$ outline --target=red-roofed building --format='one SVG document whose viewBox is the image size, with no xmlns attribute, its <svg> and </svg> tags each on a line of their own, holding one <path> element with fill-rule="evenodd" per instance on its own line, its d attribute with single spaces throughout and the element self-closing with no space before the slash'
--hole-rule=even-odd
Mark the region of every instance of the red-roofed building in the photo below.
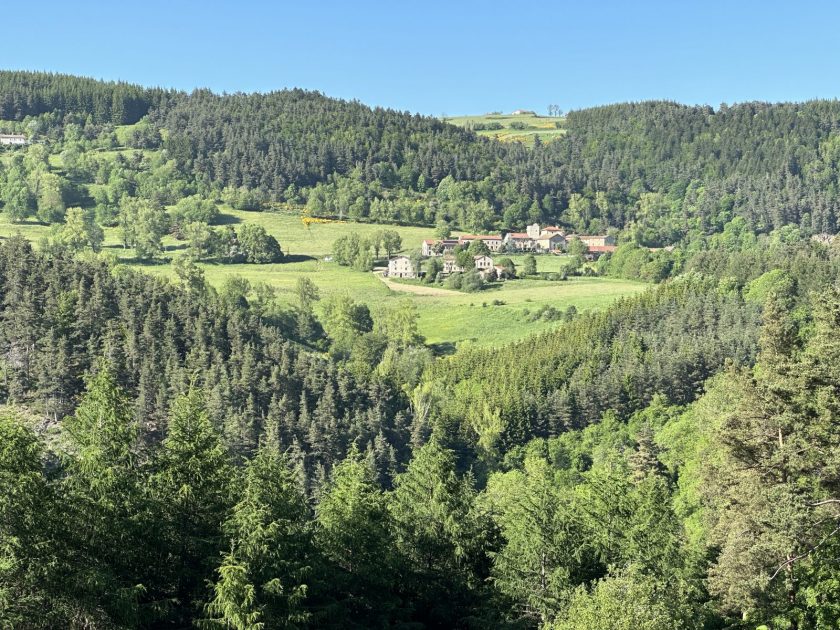
<svg viewBox="0 0 840 630">
<path fill-rule="evenodd" d="M 427 239 L 422 242 L 421 252 L 424 257 L 437 256 L 442 255 L 451 254 L 455 247 L 459 245 L 459 240 L 451 239 L 435 240 Z"/>
<path fill-rule="evenodd" d="M 498 252 L 502 246 L 502 237 L 498 235 L 484 235 L 464 234 L 459 237 L 459 244 L 468 244 L 473 241 L 482 240 L 491 252 Z"/>
<path fill-rule="evenodd" d="M 617 246 L 613 245 L 590 245 L 587 250 L 587 256 L 590 260 L 594 260 L 598 258 L 602 255 L 606 253 L 612 253 L 617 250 Z"/>
<path fill-rule="evenodd" d="M 527 233 L 520 233 L 512 232 L 505 235 L 503 242 L 510 247 L 519 251 L 533 251 L 536 245 L 534 239 Z"/>
</svg>

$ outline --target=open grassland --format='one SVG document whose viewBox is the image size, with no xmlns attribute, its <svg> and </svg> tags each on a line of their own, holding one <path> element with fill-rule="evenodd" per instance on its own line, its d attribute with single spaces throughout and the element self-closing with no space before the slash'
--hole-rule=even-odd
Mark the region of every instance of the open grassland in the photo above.
<svg viewBox="0 0 840 630">
<path fill-rule="evenodd" d="M 474 130 L 478 126 L 485 126 L 476 130 L 477 135 L 494 138 L 503 141 L 518 141 L 528 145 L 533 145 L 535 137 L 539 137 L 541 141 L 548 142 L 565 134 L 565 130 L 562 126 L 565 119 L 560 117 L 548 117 L 531 114 L 512 115 L 500 114 L 484 114 L 486 115 L 472 116 L 446 117 L 444 121 L 454 125 Z M 502 125 L 502 129 L 488 129 L 487 126 Z M 512 126 L 525 126 L 517 129 Z M 557 123 L 561 125 L 559 129 Z"/>
<path fill-rule="evenodd" d="M 285 252 L 293 255 L 302 254 L 313 256 L 321 256 L 329 254 L 336 238 L 354 231 L 363 236 L 370 236 L 373 232 L 383 229 L 395 230 L 401 234 L 403 251 L 419 249 L 423 239 L 434 238 L 434 229 L 430 227 L 420 227 L 332 221 L 327 223 L 312 223 L 308 227 L 303 223 L 301 214 L 289 212 L 256 212 L 240 211 L 222 206 L 221 222 L 236 224 L 247 222 L 260 225 L 277 238 Z"/>
<path fill-rule="evenodd" d="M 267 265 L 201 263 L 207 282 L 221 288 L 230 276 L 244 277 L 253 285 L 263 283 L 275 289 L 278 304 L 289 307 L 294 301 L 294 287 L 299 277 L 308 277 L 318 286 L 323 296 L 344 291 L 356 300 L 368 304 L 374 314 L 404 299 L 411 299 L 418 307 L 420 331 L 430 343 L 447 352 L 461 345 L 498 345 L 563 324 L 556 321 L 530 321 L 529 316 L 545 305 L 562 310 L 573 305 L 580 311 L 603 308 L 617 298 L 644 290 L 646 284 L 603 278 L 574 278 L 561 282 L 537 280 L 511 280 L 477 293 L 452 292 L 441 296 L 414 295 L 390 290 L 375 274 L 356 271 L 324 260 L 336 238 L 353 231 L 366 235 L 383 228 L 395 229 L 401 233 L 404 251 L 417 249 L 423 239 L 433 237 L 433 228 L 390 226 L 347 222 L 317 223 L 306 227 L 297 213 L 247 212 L 223 208 L 222 223 L 240 225 L 247 222 L 261 225 L 279 240 L 285 252 L 290 255 L 287 262 Z M 172 263 L 144 264 L 135 262 L 133 250 L 123 249 L 118 228 L 106 228 L 103 255 L 113 258 L 115 262 L 153 274 L 174 278 Z M 33 242 L 50 235 L 52 228 L 35 223 L 12 224 L 0 213 L 0 238 L 20 234 Z M 538 271 L 558 271 L 566 258 L 561 256 L 536 256 Z M 164 258 L 176 257 L 186 245 L 166 236 Z M 512 258 L 519 267 L 525 256 L 515 254 Z"/>
</svg>

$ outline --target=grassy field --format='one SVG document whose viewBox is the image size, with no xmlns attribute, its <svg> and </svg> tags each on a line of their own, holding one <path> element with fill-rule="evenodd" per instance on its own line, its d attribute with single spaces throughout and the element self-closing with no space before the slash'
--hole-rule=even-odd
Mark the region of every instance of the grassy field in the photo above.
<svg viewBox="0 0 840 630">
<path fill-rule="evenodd" d="M 519 141 L 529 145 L 533 144 L 534 138 L 538 136 L 542 142 L 548 142 L 565 134 L 565 130 L 561 127 L 565 119 L 558 117 L 546 117 L 533 114 L 510 115 L 502 114 L 484 114 L 486 115 L 474 116 L 446 117 L 444 121 L 454 125 L 472 129 L 477 124 L 487 125 L 493 123 L 500 123 L 504 128 L 495 130 L 487 129 L 477 131 L 478 135 L 495 138 L 502 141 Z M 515 129 L 511 127 L 511 123 L 520 123 L 525 125 L 525 129 Z M 559 121 L 561 128 L 556 126 Z"/>
<path fill-rule="evenodd" d="M 421 333 L 443 352 L 465 344 L 497 345 L 559 325 L 557 322 L 529 321 L 527 311 L 532 312 L 545 305 L 564 309 L 573 304 L 580 311 L 603 308 L 617 298 L 644 290 L 645 284 L 602 278 L 573 278 L 564 282 L 533 280 L 507 281 L 482 292 L 470 294 L 457 292 L 444 296 L 421 296 L 392 291 L 373 274 L 360 272 L 324 260 L 336 238 L 351 231 L 367 234 L 384 227 L 400 231 L 405 251 L 418 248 L 423 239 L 433 237 L 433 228 L 406 227 L 338 222 L 305 226 L 298 213 L 245 212 L 223 207 L 222 222 L 239 226 L 247 222 L 261 225 L 278 239 L 289 258 L 289 262 L 267 265 L 248 265 L 201 264 L 208 282 L 219 288 L 232 275 L 243 277 L 253 284 L 264 283 L 274 288 L 280 305 L 292 304 L 294 286 L 300 276 L 310 277 L 324 296 L 338 292 L 347 292 L 356 300 L 368 304 L 374 314 L 404 299 L 411 299 L 418 307 Z M 172 264 L 140 264 L 133 260 L 134 251 L 122 249 L 118 228 L 106 228 L 103 252 L 117 261 L 149 273 L 174 277 Z M 0 237 L 8 237 L 18 233 L 35 242 L 51 233 L 50 227 L 34 223 L 10 224 L 0 213 Z M 538 271 L 558 271 L 564 260 L 563 256 L 536 256 Z M 176 257 L 185 244 L 166 236 L 164 258 Z M 511 256 L 520 266 L 525 256 Z"/>
</svg>

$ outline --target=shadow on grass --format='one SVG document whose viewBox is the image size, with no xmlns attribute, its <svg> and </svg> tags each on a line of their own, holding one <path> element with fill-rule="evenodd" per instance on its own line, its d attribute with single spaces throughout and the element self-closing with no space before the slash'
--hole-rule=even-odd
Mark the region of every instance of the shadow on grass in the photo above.
<svg viewBox="0 0 840 630">
<path fill-rule="evenodd" d="M 450 341 L 446 341 L 435 344 L 430 344 L 429 347 L 436 356 L 447 356 L 451 355 L 455 353 L 457 349 L 455 343 Z"/>
<path fill-rule="evenodd" d="M 318 258 L 310 255 L 302 254 L 286 254 L 283 259 L 281 263 L 297 263 L 318 260 Z"/>
<path fill-rule="evenodd" d="M 239 224 L 242 222 L 240 218 L 233 215 L 228 214 L 224 213 L 220 213 L 216 219 L 213 223 L 213 225 L 232 225 Z"/>
</svg>

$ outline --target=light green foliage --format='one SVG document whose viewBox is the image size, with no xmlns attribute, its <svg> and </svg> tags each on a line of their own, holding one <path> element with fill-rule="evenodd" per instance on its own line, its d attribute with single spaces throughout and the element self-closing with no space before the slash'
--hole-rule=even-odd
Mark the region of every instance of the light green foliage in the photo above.
<svg viewBox="0 0 840 630">
<path fill-rule="evenodd" d="M 418 310 L 414 302 L 406 297 L 385 311 L 378 320 L 380 332 L 393 344 L 400 348 L 404 348 L 415 345 L 422 345 L 423 339 L 418 330 Z"/>
<path fill-rule="evenodd" d="M 58 234 L 57 240 L 72 251 L 79 251 L 88 248 L 99 252 L 104 236 L 102 228 L 96 223 L 92 212 L 86 211 L 81 208 L 68 208 L 65 218 L 65 222 Z"/>
<path fill-rule="evenodd" d="M 765 273 L 754 280 L 745 287 L 744 296 L 746 300 L 761 304 L 765 303 L 771 295 L 775 295 L 781 298 L 785 298 L 793 293 L 794 282 L 787 272 L 780 269 L 775 269 Z"/>
<path fill-rule="evenodd" d="M 64 199 L 67 182 L 57 175 L 49 172 L 40 172 L 33 176 L 36 181 L 34 188 L 36 192 L 37 202 L 36 216 L 42 223 L 57 223 L 63 220 L 66 207 Z"/>
<path fill-rule="evenodd" d="M 587 549 L 579 518 L 573 505 L 574 497 L 570 487 L 542 457 L 534 456 L 526 459 L 522 470 L 494 474 L 489 480 L 485 496 L 486 509 L 499 529 L 503 542 L 499 551 L 493 555 L 493 578 L 495 586 L 523 606 L 522 614 L 541 623 L 548 622 L 560 605 L 565 591 L 578 576 L 590 553 Z"/>
<path fill-rule="evenodd" d="M 535 256 L 531 254 L 526 256 L 522 265 L 522 270 L 521 272 L 523 276 L 534 276 L 537 272 L 537 264 Z"/>
<path fill-rule="evenodd" d="M 369 332 L 373 329 L 373 323 L 368 306 L 355 302 L 347 293 L 341 294 L 336 293 L 328 297 L 324 302 L 322 322 L 325 330 L 333 342 L 333 349 L 340 352 L 348 350 L 356 336 Z"/>
<path fill-rule="evenodd" d="M 238 238 L 241 249 L 245 257 L 246 262 L 254 264 L 263 264 L 281 262 L 283 255 L 279 243 L 274 237 L 268 234 L 262 226 L 245 224 L 239 231 Z"/>
<path fill-rule="evenodd" d="M 179 200 L 172 210 L 172 217 L 174 222 L 180 225 L 197 222 L 208 224 L 212 224 L 218 219 L 219 211 L 215 203 L 198 195 L 193 195 Z"/>
<path fill-rule="evenodd" d="M 590 590 L 582 586 L 577 588 L 571 596 L 568 606 L 559 620 L 549 626 L 550 630 L 675 630 L 691 627 L 683 622 L 675 592 L 670 583 L 650 577 L 637 569 L 633 564 L 618 575 L 598 580 Z"/>
<path fill-rule="evenodd" d="M 155 257 L 162 251 L 162 238 L 169 226 L 169 219 L 164 208 L 144 199 L 124 197 L 120 202 L 119 221 L 122 241 L 125 248 L 133 247 L 139 260 L 147 260 Z"/>
<path fill-rule="evenodd" d="M 308 620 L 309 614 L 305 606 L 311 570 L 309 516 L 304 498 L 288 462 L 268 447 L 261 447 L 246 468 L 241 496 L 224 528 L 231 545 L 218 570 L 218 578 L 213 586 L 213 595 L 206 606 L 207 618 L 201 625 L 208 628 L 232 628 L 238 630 L 250 630 L 298 627 Z"/>
</svg>

